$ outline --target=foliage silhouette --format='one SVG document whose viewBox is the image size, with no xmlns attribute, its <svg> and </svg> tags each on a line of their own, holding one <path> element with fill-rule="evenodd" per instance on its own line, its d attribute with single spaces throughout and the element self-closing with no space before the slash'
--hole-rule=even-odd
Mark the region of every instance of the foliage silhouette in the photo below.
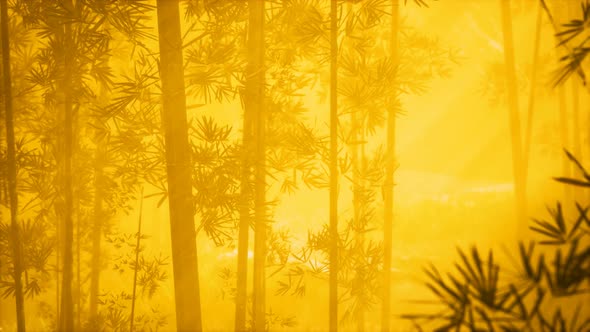
<svg viewBox="0 0 590 332">
<path fill-rule="evenodd" d="M 433 264 L 424 270 L 426 278 L 425 284 L 436 297 L 436 302 L 444 308 L 435 314 L 407 314 L 402 317 L 415 321 L 420 326 L 439 331 L 445 331 L 450 329 L 476 331 L 582 331 L 587 329 L 590 324 L 588 313 L 582 311 L 583 296 L 588 292 L 588 267 L 590 263 L 590 249 L 587 238 L 590 221 L 587 215 L 589 208 L 576 203 L 577 217 L 571 221 L 567 219 L 559 201 L 554 209 L 549 209 L 550 220 L 540 220 L 534 219 L 530 229 L 539 236 L 539 240 L 528 243 L 519 242 L 517 257 L 511 257 L 516 264 L 516 274 L 496 260 L 492 249 L 485 256 L 477 247 L 472 247 L 468 253 L 458 248 L 460 260 L 454 263 L 455 271 L 447 272 L 444 277 Z M 565 185 L 585 186 L 587 179 L 583 181 L 560 177 L 555 179 Z M 566 150 L 565 152 L 572 163 L 583 170 L 579 161 Z M 576 306 L 576 310 L 565 315 L 565 306 Z M 536 250 L 538 244 L 544 248 Z"/>
<path fill-rule="evenodd" d="M 579 18 L 572 19 L 567 23 L 562 24 L 562 29 L 559 28 L 555 21 L 553 16 L 544 0 L 540 0 L 553 26 L 558 41 L 558 45 L 566 49 L 566 54 L 558 58 L 562 65 L 555 73 L 554 80 L 554 86 L 560 85 L 569 79 L 571 75 L 575 73 L 580 79 L 585 86 L 586 84 L 586 74 L 584 68 L 584 61 L 586 57 L 590 52 L 590 46 L 587 45 L 589 39 L 582 34 L 587 30 L 588 23 L 590 19 L 590 2 L 586 0 L 580 0 L 581 13 Z M 575 46 L 570 46 L 570 43 L 575 43 Z"/>
</svg>

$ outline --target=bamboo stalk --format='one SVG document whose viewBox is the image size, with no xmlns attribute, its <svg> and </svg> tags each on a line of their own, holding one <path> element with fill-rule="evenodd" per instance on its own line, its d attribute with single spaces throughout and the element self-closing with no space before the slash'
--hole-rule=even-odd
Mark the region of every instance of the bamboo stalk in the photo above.
<svg viewBox="0 0 590 332">
<path fill-rule="evenodd" d="M 15 300 L 17 323 L 17 331 L 22 332 L 26 331 L 23 286 L 21 277 L 23 270 L 22 244 L 20 240 L 18 218 L 17 168 L 14 123 L 14 115 L 12 95 L 12 87 L 10 61 L 10 54 L 8 22 L 8 0 L 1 0 L 0 7 L 2 50 L 2 73 L 3 75 L 2 86 L 4 94 L 5 114 L 7 153 L 7 163 L 11 224 L 11 230 L 13 249 L 13 261 L 14 269 L 13 273 Z"/>
<path fill-rule="evenodd" d="M 134 324 L 134 318 L 136 297 L 137 277 L 139 265 L 140 242 L 141 238 L 142 215 L 143 207 L 143 186 L 141 190 L 140 203 L 140 208 L 138 221 L 137 242 L 136 240 L 135 256 L 134 273 L 132 295 L 132 301 L 130 319 L 130 332 L 133 332 Z"/>
<path fill-rule="evenodd" d="M 393 228 L 394 190 L 395 155 L 396 135 L 396 118 L 395 109 L 390 109 L 388 113 L 387 134 L 386 169 L 385 179 L 383 192 L 384 204 L 384 265 L 383 298 L 381 316 L 381 330 L 389 332 L 391 328 L 391 279 Z M 399 0 L 391 0 L 392 12 L 391 33 L 390 46 L 390 55 L 394 64 L 398 64 L 398 52 L 399 14 Z"/>
<path fill-rule="evenodd" d="M 501 13 L 502 19 L 502 29 L 504 44 L 504 56 L 506 75 L 506 82 L 508 98 L 508 112 L 511 137 L 512 157 L 512 163 L 514 182 L 515 205 L 517 229 L 517 236 L 522 237 L 526 232 L 527 219 L 526 204 L 526 197 L 524 176 L 521 129 L 519 112 L 518 91 L 515 65 L 512 20 L 510 0 L 500 0 Z"/>
<path fill-rule="evenodd" d="M 539 55 L 542 20 L 542 5 L 538 3 L 534 44 L 533 57 L 533 61 L 531 77 L 531 87 L 529 93 L 527 116 L 527 123 L 525 131 L 524 156 L 524 163 L 523 167 L 525 173 L 524 177 L 526 186 L 526 180 L 528 176 L 528 166 L 530 159 L 530 155 L 532 135 L 532 131 L 535 103 L 536 84 L 537 74 L 537 70 L 539 59 Z"/>
<path fill-rule="evenodd" d="M 265 88 L 264 51 L 265 47 L 264 38 L 264 28 L 265 0 L 250 0 L 248 4 L 249 8 L 249 22 L 248 61 L 251 71 L 249 86 L 253 104 L 257 109 L 254 120 L 255 140 L 256 144 L 255 177 L 255 227 L 254 250 L 253 293 L 253 314 L 254 330 L 261 332 L 266 331 L 266 277 L 265 272 L 267 252 L 267 235 L 268 231 L 266 209 L 266 115 L 264 99 L 265 95 Z"/>
<path fill-rule="evenodd" d="M 333 332 L 338 331 L 338 273 L 339 269 L 338 262 L 338 237 L 338 167 L 338 104 L 337 94 L 338 54 L 338 44 L 337 40 L 338 36 L 338 6 L 337 1 L 331 1 L 330 14 L 330 22 L 331 26 L 330 35 L 330 168 L 330 191 L 329 195 L 330 207 L 329 212 L 330 224 L 329 228 L 330 238 L 330 248 L 329 257 L 330 261 L 329 274 L 329 330 Z"/>
</svg>

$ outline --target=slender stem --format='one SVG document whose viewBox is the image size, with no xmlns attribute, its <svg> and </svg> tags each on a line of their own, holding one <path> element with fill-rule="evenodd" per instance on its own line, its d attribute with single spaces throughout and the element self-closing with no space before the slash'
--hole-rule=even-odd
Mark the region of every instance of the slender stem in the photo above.
<svg viewBox="0 0 590 332">
<path fill-rule="evenodd" d="M 72 71 L 73 63 L 74 44 L 72 36 L 72 24 L 67 18 L 64 27 L 64 44 L 65 42 L 63 63 L 64 69 L 64 75 L 61 87 L 64 98 L 64 187 L 64 198 L 65 208 L 63 229 L 64 233 L 63 269 L 62 274 L 61 317 L 60 329 L 66 331 L 74 331 L 73 298 L 72 294 L 73 274 L 73 175 L 72 171 L 73 149 L 73 88 L 72 81 L 73 75 Z M 67 0 L 64 4 L 69 14 L 73 11 L 74 6 L 71 0 Z"/>
<path fill-rule="evenodd" d="M 519 111 L 518 92 L 514 54 L 514 48 L 510 0 L 500 0 L 501 13 L 502 19 L 502 28 L 504 44 L 504 54 L 508 100 L 509 121 L 511 134 L 512 160 L 514 183 L 516 219 L 517 225 L 517 236 L 521 237 L 525 234 L 527 222 L 525 185 L 524 180 L 521 130 Z"/>
<path fill-rule="evenodd" d="M 61 263 L 60 265 L 61 255 L 60 256 L 62 239 L 61 232 L 61 225 L 60 221 L 59 214 L 55 213 L 58 218 L 56 218 L 56 253 L 55 268 L 56 296 L 56 317 L 61 317 L 61 310 L 60 306 L 61 300 L 60 295 L 61 297 L 60 269 Z"/>
<path fill-rule="evenodd" d="M 329 217 L 330 221 L 329 230 L 331 240 L 329 258 L 330 258 L 329 279 L 329 330 L 333 332 L 338 330 L 338 237 L 338 176 L 338 119 L 337 88 L 338 58 L 338 44 L 337 40 L 338 36 L 338 17 L 337 13 L 338 7 L 337 1 L 331 1 L 330 14 L 331 31 L 330 32 L 330 75 L 331 79 L 330 88 L 330 170 Z"/>
<path fill-rule="evenodd" d="M 240 210 L 239 233 L 237 259 L 236 307 L 235 316 L 235 324 L 234 328 L 236 332 L 246 331 L 247 282 L 248 265 L 249 232 L 251 220 L 250 213 L 251 192 L 250 188 L 251 184 L 250 178 L 251 174 L 252 155 L 252 115 L 255 105 L 250 105 L 253 101 L 248 91 L 246 94 L 243 125 L 243 140 L 242 142 L 243 150 L 241 170 L 240 199 Z M 247 77 L 251 77 L 249 72 Z"/>
<path fill-rule="evenodd" d="M 539 55 L 542 21 L 542 7 L 541 3 L 538 3 L 536 23 L 536 27 L 534 44 L 532 69 L 531 78 L 531 85 L 528 102 L 527 121 L 525 134 L 524 153 L 524 164 L 523 166 L 525 174 L 524 176 L 526 185 L 526 180 L 528 176 L 528 165 L 530 157 L 531 142 L 532 136 L 532 128 L 534 112 L 537 74 L 537 70 L 539 59 Z"/>
<path fill-rule="evenodd" d="M 568 115 L 565 91 L 565 86 L 557 86 L 558 100 L 559 126 L 561 144 L 563 148 L 568 149 L 570 148 L 569 131 L 568 120 Z M 571 177 L 572 171 L 571 164 L 566 155 L 562 155 L 562 176 Z M 572 186 L 564 186 L 564 197 L 566 201 L 571 201 L 573 198 L 573 193 Z"/>
<path fill-rule="evenodd" d="M 254 330 L 261 332 L 266 331 L 266 279 L 265 272 L 267 252 L 267 234 L 268 230 L 266 210 L 266 115 L 264 99 L 265 95 L 265 81 L 264 58 L 265 51 L 264 32 L 265 0 L 250 0 L 248 4 L 249 8 L 249 17 L 248 64 L 249 68 L 248 87 L 248 93 L 252 99 L 251 105 L 257 108 L 254 123 L 256 147 L 255 186 L 255 225 L 253 287 L 254 292 L 253 301 L 253 314 Z"/>
<path fill-rule="evenodd" d="M 92 242 L 91 273 L 90 271 L 90 292 L 89 315 L 90 320 L 95 321 L 98 308 L 98 296 L 100 279 L 101 265 L 101 240 L 102 236 L 104 215 L 103 210 L 103 204 L 104 190 L 103 188 L 104 174 L 103 168 L 106 157 L 106 143 L 104 139 L 99 139 L 95 159 L 95 172 L 94 185 L 95 191 L 93 213 Z M 97 119 L 97 125 L 99 120 Z"/>
<path fill-rule="evenodd" d="M 138 274 L 139 264 L 140 243 L 141 237 L 142 214 L 143 208 L 143 186 L 141 190 L 140 203 L 140 208 L 138 221 L 138 225 L 137 238 L 135 252 L 134 276 L 133 280 L 132 301 L 130 319 L 130 332 L 133 332 L 134 324 L 134 318 L 136 297 L 137 275 Z"/>
<path fill-rule="evenodd" d="M 580 97 L 579 90 L 581 85 L 584 81 L 574 76 L 570 78 L 571 96 L 571 106 L 572 112 L 571 116 L 572 126 L 572 152 L 578 160 L 583 160 L 582 147 L 582 132 L 580 124 L 581 123 L 580 104 Z M 567 13 L 569 17 L 575 17 L 580 8 L 579 3 L 569 2 L 567 8 Z M 573 187 L 573 197 L 574 201 L 582 199 L 583 189 L 579 187 Z M 581 65 L 578 70 L 582 70 Z"/>
<path fill-rule="evenodd" d="M 13 260 L 14 270 L 13 277 L 15 285 L 15 294 L 17 325 L 17 331 L 21 332 L 25 332 L 25 318 L 23 288 L 21 277 L 23 271 L 22 262 L 22 251 L 19 233 L 18 218 L 17 166 L 16 163 L 16 153 L 14 123 L 14 115 L 12 95 L 12 87 L 10 63 L 10 52 L 8 24 L 8 4 L 7 0 L 1 0 L 0 7 L 2 50 L 3 85 L 5 109 L 6 137 L 7 142 L 8 174 L 10 204 L 11 226 L 13 249 Z"/>
<path fill-rule="evenodd" d="M 76 261 L 77 267 L 77 320 L 76 325 L 79 331 L 81 327 L 81 263 L 80 265 L 81 259 L 81 252 L 80 247 L 81 235 L 80 233 L 81 231 L 79 213 L 79 205 L 77 201 L 76 206 L 76 214 L 77 218 L 76 229 L 77 241 L 76 239 L 77 263 Z"/>
<path fill-rule="evenodd" d="M 576 157 L 581 161 L 583 157 L 582 152 L 582 141 L 580 123 L 581 120 L 580 109 L 579 80 L 571 78 L 570 82 L 571 92 L 571 104 L 572 112 L 571 116 L 572 122 L 572 151 Z M 581 198 L 582 191 L 580 187 L 575 187 L 573 191 L 575 201 Z"/>
<path fill-rule="evenodd" d="M 391 278 L 393 230 L 394 189 L 395 153 L 396 135 L 396 116 L 395 109 L 393 106 L 388 112 L 387 134 L 386 167 L 386 171 L 383 191 L 384 207 L 384 255 L 383 298 L 381 316 L 381 330 L 389 332 L 391 328 Z M 390 44 L 390 55 L 394 64 L 398 66 L 398 43 L 399 21 L 399 0 L 392 0 L 391 4 L 392 8 L 392 14 Z M 394 105 L 396 97 L 394 92 L 392 102 L 389 104 Z"/>
</svg>

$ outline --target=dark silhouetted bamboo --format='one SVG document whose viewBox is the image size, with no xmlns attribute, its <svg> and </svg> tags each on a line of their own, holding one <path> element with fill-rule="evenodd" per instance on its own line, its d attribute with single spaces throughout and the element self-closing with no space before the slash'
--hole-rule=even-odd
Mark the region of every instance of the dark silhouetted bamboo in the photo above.
<svg viewBox="0 0 590 332">
<path fill-rule="evenodd" d="M 176 313 L 176 330 L 181 331 L 202 331 L 202 326 L 197 253 L 192 194 L 192 171 L 188 133 L 182 45 L 179 6 L 179 0 L 157 0 L 157 6 L 160 58 L 160 73 L 162 88 L 162 113 L 165 137 L 169 206 Z"/>
<path fill-rule="evenodd" d="M 7 156 L 8 186 L 10 207 L 11 227 L 13 250 L 13 261 L 14 269 L 13 273 L 17 323 L 17 331 L 22 332 L 26 331 L 25 322 L 25 317 L 23 287 L 21 278 L 23 269 L 22 266 L 23 261 L 18 221 L 18 203 L 17 180 L 16 148 L 15 143 L 14 120 L 14 113 L 12 95 L 12 89 L 10 59 L 10 52 L 8 22 L 8 4 L 7 0 L 0 0 L 0 11 L 2 47 L 2 72 L 3 76 L 2 85 L 3 90 L 6 132 Z"/>
<path fill-rule="evenodd" d="M 339 237 L 338 232 L 338 126 L 337 81 L 338 65 L 337 59 L 338 53 L 338 24 L 337 1 L 331 1 L 330 14 L 330 24 L 331 28 L 330 35 L 330 168 L 329 219 L 330 246 L 329 257 L 330 261 L 329 268 L 329 330 L 333 332 L 338 330 L 338 241 Z"/>
<path fill-rule="evenodd" d="M 264 58 L 265 51 L 264 36 L 264 24 L 265 0 L 251 0 L 248 2 L 249 10 L 248 35 L 248 56 L 249 75 L 247 85 L 250 85 L 248 93 L 252 96 L 252 104 L 256 109 L 256 117 L 254 126 L 256 147 L 255 170 L 255 228 L 254 251 L 253 292 L 253 313 L 254 331 L 265 331 L 266 314 L 265 269 L 267 250 L 266 246 L 267 236 L 266 195 L 266 114 L 264 100 L 265 93 L 264 86 L 265 81 Z"/>
<path fill-rule="evenodd" d="M 527 222 L 526 199 L 523 162 L 521 128 L 519 110 L 517 82 L 515 64 L 512 25 L 512 21 L 510 9 L 510 0 L 500 0 L 502 21 L 502 28 L 504 44 L 504 54 L 506 77 L 506 85 L 507 89 L 512 152 L 512 160 L 514 183 L 514 189 L 516 206 L 517 235 L 522 236 L 525 234 Z"/>
</svg>

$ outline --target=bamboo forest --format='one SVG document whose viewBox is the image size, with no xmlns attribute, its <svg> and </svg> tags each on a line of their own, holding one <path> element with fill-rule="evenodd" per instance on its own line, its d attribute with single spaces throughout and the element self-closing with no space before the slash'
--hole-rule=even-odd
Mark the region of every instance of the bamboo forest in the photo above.
<svg viewBox="0 0 590 332">
<path fill-rule="evenodd" d="M 49 331 L 323 331 L 390 332 L 417 331 L 590 332 L 590 82 L 590 0 L 0 0 L 0 332 Z"/>
</svg>

